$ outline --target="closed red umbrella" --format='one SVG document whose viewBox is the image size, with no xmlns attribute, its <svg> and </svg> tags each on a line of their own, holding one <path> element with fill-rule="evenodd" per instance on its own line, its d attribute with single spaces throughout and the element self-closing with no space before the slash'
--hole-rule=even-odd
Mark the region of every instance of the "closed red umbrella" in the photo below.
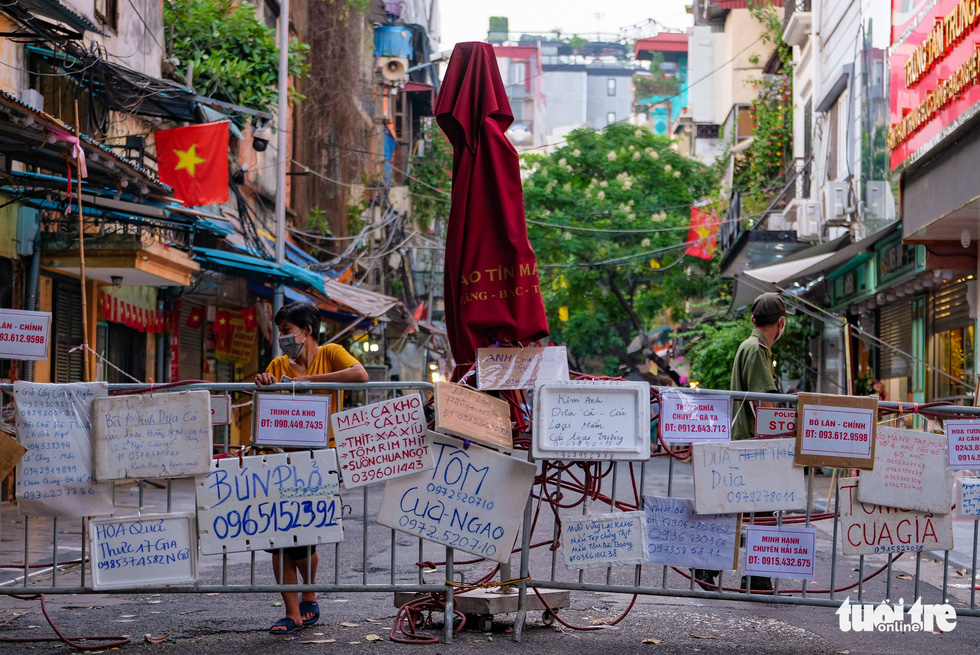
<svg viewBox="0 0 980 655">
<path fill-rule="evenodd" d="M 473 365 L 476 349 L 493 345 L 525 345 L 549 334 L 539 282 L 536 259 L 527 236 L 518 154 L 504 133 L 514 120 L 491 44 L 473 42 L 456 45 L 436 103 L 436 119 L 454 147 L 452 198 L 446 241 L 445 282 L 446 321 L 451 349 L 457 366 L 452 379 L 458 379 Z"/>
</svg>

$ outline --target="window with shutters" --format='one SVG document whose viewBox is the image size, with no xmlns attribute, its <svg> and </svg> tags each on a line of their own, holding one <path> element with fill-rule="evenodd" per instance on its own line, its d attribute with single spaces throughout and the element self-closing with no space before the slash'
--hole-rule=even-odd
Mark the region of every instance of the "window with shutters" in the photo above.
<svg viewBox="0 0 980 655">
<path fill-rule="evenodd" d="M 879 337 L 886 345 L 879 346 L 879 378 L 883 380 L 911 376 L 913 368 L 910 356 L 912 349 L 912 332 L 913 324 L 910 299 L 903 299 L 880 307 L 879 312 Z"/>
<path fill-rule="evenodd" d="M 975 359 L 974 355 L 975 333 L 974 321 L 971 317 L 968 298 L 973 276 L 969 275 L 946 283 L 937 288 L 932 295 L 931 306 L 932 359 L 931 364 L 939 370 L 932 370 L 933 387 L 930 400 L 965 400 L 968 389 L 965 384 L 975 379 Z"/>
<path fill-rule="evenodd" d="M 84 358 L 81 350 L 69 352 L 84 341 L 81 306 L 81 292 L 79 282 L 56 280 L 53 286 L 53 322 L 54 344 L 52 381 L 58 383 L 78 382 L 84 379 Z"/>
<path fill-rule="evenodd" d="M 198 307 L 187 302 L 181 304 L 181 313 L 179 326 L 178 345 L 179 376 L 181 380 L 196 379 L 202 379 L 204 354 L 203 349 L 203 325 L 196 328 L 187 327 L 187 321 L 192 309 Z"/>
</svg>

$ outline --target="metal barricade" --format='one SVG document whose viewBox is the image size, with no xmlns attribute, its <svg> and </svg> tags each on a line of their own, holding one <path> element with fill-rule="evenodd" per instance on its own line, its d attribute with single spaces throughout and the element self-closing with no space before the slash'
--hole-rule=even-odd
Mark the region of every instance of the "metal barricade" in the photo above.
<svg viewBox="0 0 980 655">
<path fill-rule="evenodd" d="M 838 546 L 839 483 L 817 493 L 817 473 L 811 466 L 805 475 L 806 512 L 798 515 L 783 511 L 751 517 L 750 522 L 818 527 L 816 584 L 776 582 L 773 593 L 745 593 L 723 572 L 717 591 L 701 589 L 688 570 L 650 564 L 582 570 L 569 568 L 559 557 L 561 519 L 589 513 L 642 509 L 643 496 L 691 497 L 689 465 L 670 455 L 661 454 L 645 462 L 538 462 L 538 476 L 525 509 L 520 539 L 514 546 L 518 608 L 514 623 L 514 639 L 519 639 L 526 623 L 530 599 L 543 589 L 550 589 L 837 607 L 849 595 L 857 602 L 895 602 L 902 597 L 907 608 L 920 596 L 923 602 L 951 603 L 959 615 L 977 616 L 975 572 L 980 522 L 972 521 L 972 551 L 916 552 L 910 567 L 908 554 L 843 556 Z M 445 600 L 443 642 L 452 642 L 455 596 L 473 589 L 465 580 L 484 580 L 496 570 L 494 563 L 466 556 L 460 564 L 454 550 L 375 524 L 383 486 L 374 484 L 345 494 L 344 540 L 321 550 L 320 578 L 315 585 L 276 585 L 268 565 L 257 566 L 256 552 L 200 556 L 199 578 L 195 584 L 140 587 L 140 593 L 277 593 L 281 591 L 431 593 Z M 0 595 L 106 593 L 92 589 L 86 536 L 89 520 L 19 516 L 9 503 L 0 510 Z M 113 485 L 114 517 L 196 510 L 193 479 L 169 479 L 163 484 L 147 480 Z M 343 390 L 364 396 L 355 405 L 363 404 L 368 393 L 410 391 L 431 392 L 432 385 L 421 383 L 367 383 L 363 384 L 289 383 L 262 387 L 262 392 L 310 393 L 327 390 Z M 256 393 L 252 383 L 190 384 L 152 392 L 206 390 L 212 393 Z M 686 394 L 724 394 L 740 399 L 795 405 L 796 396 L 684 389 Z M 941 406 L 928 408 L 935 416 L 958 415 L 980 416 L 980 408 Z M 144 384 L 110 384 L 110 392 L 146 392 Z M 223 451 L 229 450 L 228 428 L 216 428 L 215 441 Z M 891 410 L 922 410 L 883 401 L 879 407 Z M 13 385 L 2 385 L 0 391 L 11 394 Z M 558 615 L 545 605 L 549 621 Z M 518 449 L 512 456 L 531 459 Z M 953 582 L 954 577 L 966 579 L 966 584 Z M 956 570 L 969 569 L 965 577 Z"/>
</svg>

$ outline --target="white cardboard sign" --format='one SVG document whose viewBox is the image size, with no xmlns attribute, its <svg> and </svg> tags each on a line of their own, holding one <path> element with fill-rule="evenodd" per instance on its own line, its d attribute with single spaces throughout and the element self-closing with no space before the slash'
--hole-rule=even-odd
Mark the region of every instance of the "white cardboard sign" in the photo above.
<svg viewBox="0 0 980 655">
<path fill-rule="evenodd" d="M 697 443 L 692 446 L 692 458 L 694 485 L 694 502 L 698 514 L 791 510 L 804 508 L 806 503 L 803 469 L 794 465 L 795 439 L 744 440 L 722 444 Z"/>
<path fill-rule="evenodd" d="M 336 449 L 340 462 L 342 481 L 346 490 L 433 468 L 434 462 L 431 450 L 426 440 L 426 423 L 421 396 L 417 393 L 336 413 L 331 417 Z"/>
<path fill-rule="evenodd" d="M 855 407 L 834 407 L 810 405 L 804 407 L 801 422 L 802 433 L 800 451 L 801 455 L 819 457 L 842 457 L 871 460 L 875 421 L 875 410 Z"/>
<path fill-rule="evenodd" d="M 336 455 L 333 449 L 316 450 L 243 457 L 226 457 L 214 462 L 208 475 L 198 478 L 197 490 L 198 520 L 201 553 L 206 555 L 338 542 L 343 539 L 341 520 L 342 513 Z"/>
<path fill-rule="evenodd" d="M 96 482 L 91 434 L 92 426 L 92 407 L 94 399 L 107 396 L 106 383 L 41 384 L 24 382 L 14 382 L 17 440 L 28 450 L 16 466 L 16 495 L 20 514 L 34 516 L 73 517 L 112 514 L 112 483 Z"/>
<path fill-rule="evenodd" d="M 435 430 L 501 449 L 513 450 L 513 441 L 511 421 L 511 409 L 508 402 L 462 385 L 449 382 L 436 382 L 434 400 L 435 410 Z"/>
<path fill-rule="evenodd" d="M 703 394 L 696 395 L 670 391 L 661 391 L 660 399 L 661 407 L 659 431 L 664 442 L 669 445 L 702 442 L 730 442 L 731 415 L 730 408 L 730 400 L 727 396 Z"/>
<path fill-rule="evenodd" d="M 956 481 L 956 492 L 955 507 L 953 511 L 954 518 L 975 520 L 980 519 L 980 479 L 974 478 L 961 478 Z"/>
<path fill-rule="evenodd" d="M 555 383 L 539 383 L 535 388 L 532 454 L 537 459 L 564 460 L 649 460 L 650 388 L 646 382 L 604 382 L 579 381 Z"/>
<path fill-rule="evenodd" d="M 255 444 L 281 446 L 296 448 L 325 448 L 329 445 L 328 438 L 330 419 L 330 396 L 285 396 L 278 394 L 257 393 L 254 400 L 255 414 Z"/>
<path fill-rule="evenodd" d="M 93 405 L 93 428 L 96 478 L 101 481 L 105 480 L 182 477 L 205 473 L 209 470 L 212 456 L 212 431 L 210 419 L 210 394 L 206 391 L 187 391 L 183 392 L 114 396 L 96 399 Z"/>
<path fill-rule="evenodd" d="M 775 578 L 813 579 L 814 575 L 816 544 L 816 528 L 763 526 L 750 525 L 745 527 L 745 543 L 746 553 L 744 571 L 745 575 L 756 575 Z"/>
<path fill-rule="evenodd" d="M 925 550 L 947 550 L 953 548 L 953 538 L 951 514 L 938 515 L 933 513 L 908 510 L 858 502 L 858 478 L 842 478 L 839 487 L 841 548 L 842 555 L 887 554 L 905 552 L 919 552 Z"/>
<path fill-rule="evenodd" d="M 477 385 L 480 390 L 520 390 L 531 389 L 539 382 L 554 382 L 565 381 L 569 379 L 566 348 L 562 346 L 539 348 L 479 348 L 477 356 Z"/>
<path fill-rule="evenodd" d="M 0 359 L 33 360 L 47 360 L 50 347 L 50 334 L 51 312 L 43 312 L 7 309 L 0 309 Z"/>
<path fill-rule="evenodd" d="M 948 514 L 951 507 L 953 475 L 947 468 L 946 441 L 945 435 L 879 426 L 877 432 L 874 469 L 862 473 L 858 479 L 858 498 L 861 502 L 942 514 Z"/>
<path fill-rule="evenodd" d="M 980 421 L 974 420 L 948 420 L 944 422 L 948 442 L 947 446 L 948 458 L 947 467 L 952 470 L 973 470 L 980 469 Z"/>
<path fill-rule="evenodd" d="M 475 445 L 464 448 L 462 442 L 441 436 L 432 443 L 437 466 L 431 470 L 387 481 L 376 520 L 380 524 L 440 544 L 503 563 L 509 562 L 536 472 L 534 464 Z"/>
<path fill-rule="evenodd" d="M 648 496 L 644 498 L 644 510 L 648 540 L 648 561 L 652 564 L 721 570 L 737 569 L 738 527 L 739 515 L 734 513 L 700 515 L 695 513 L 694 499 Z"/>
<path fill-rule="evenodd" d="M 212 426 L 217 425 L 225 425 L 230 423 L 231 411 L 231 397 L 226 394 L 222 395 L 211 395 L 210 399 L 211 415 L 211 420 Z"/>
<path fill-rule="evenodd" d="M 760 437 L 795 436 L 797 425 L 797 409 L 759 407 L 755 409 L 756 417 L 755 434 Z"/>
<path fill-rule="evenodd" d="M 634 511 L 572 517 L 563 517 L 562 522 L 562 550 L 566 564 L 570 567 L 580 569 L 618 565 L 639 565 L 647 563 L 647 539 L 645 527 L 645 517 L 643 511 Z"/>
<path fill-rule="evenodd" d="M 93 589 L 113 589 L 136 588 L 156 585 L 193 584 L 197 579 L 197 547 L 193 512 L 95 519 L 89 522 L 89 533 Z"/>
</svg>

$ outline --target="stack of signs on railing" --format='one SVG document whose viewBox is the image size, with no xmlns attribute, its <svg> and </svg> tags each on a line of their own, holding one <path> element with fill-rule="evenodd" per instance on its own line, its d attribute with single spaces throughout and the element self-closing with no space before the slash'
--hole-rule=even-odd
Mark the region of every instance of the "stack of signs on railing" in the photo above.
<svg viewBox="0 0 980 655">
<path fill-rule="evenodd" d="M 331 418 L 344 488 L 351 489 L 434 468 L 434 462 L 429 441 L 426 437 L 426 423 L 421 396 L 417 393 L 336 413 Z"/>
<path fill-rule="evenodd" d="M 435 386 L 434 402 L 435 406 L 435 430 L 500 449 L 511 450 L 513 446 L 512 428 L 510 417 L 510 406 L 508 402 L 462 385 L 449 382 L 438 382 Z"/>
<path fill-rule="evenodd" d="M 951 514 L 938 514 L 931 512 L 917 511 L 859 502 L 859 478 L 842 478 L 839 487 L 839 503 L 840 529 L 843 555 L 887 554 L 928 550 L 948 550 L 953 548 L 953 538 Z"/>
<path fill-rule="evenodd" d="M 804 508 L 806 503 L 803 469 L 794 465 L 795 444 L 792 439 L 741 440 L 722 444 L 696 443 L 692 448 L 695 506 L 698 514 L 792 510 Z"/>
<path fill-rule="evenodd" d="M 200 478 L 197 486 L 198 524 L 201 553 L 216 554 L 337 542 L 343 539 L 341 520 L 342 515 L 336 454 L 333 449 L 315 450 L 214 460 L 209 475 Z"/>
<path fill-rule="evenodd" d="M 96 478 L 102 480 L 187 477 L 208 472 L 212 458 L 210 393 L 206 391 L 188 391 L 175 393 L 116 396 L 95 399 L 93 406 L 94 445 Z"/>
<path fill-rule="evenodd" d="M 379 524 L 440 544 L 503 563 L 509 562 L 536 472 L 534 464 L 475 445 L 467 448 L 457 440 L 440 436 L 434 440 L 435 469 L 388 480 L 377 516 Z"/>
<path fill-rule="evenodd" d="M 524 390 L 531 389 L 539 382 L 567 381 L 569 379 L 566 350 L 564 346 L 539 348 L 479 348 L 477 356 L 477 387 L 481 390 Z"/>
<path fill-rule="evenodd" d="M 662 441 L 668 445 L 708 442 L 730 442 L 731 414 L 729 397 L 724 395 L 698 394 L 662 390 L 660 396 L 660 415 L 659 430 Z"/>
<path fill-rule="evenodd" d="M 571 567 L 580 569 L 616 565 L 640 565 L 648 562 L 647 534 L 645 528 L 645 514 L 641 511 L 632 511 L 562 518 L 561 539 L 563 553 L 566 564 Z"/>
<path fill-rule="evenodd" d="M 107 395 L 107 386 L 102 383 L 43 384 L 14 382 L 17 439 L 28 450 L 16 467 L 16 492 L 19 512 L 33 516 L 76 517 L 111 514 L 113 510 L 111 483 L 96 482 L 91 433 L 92 429 L 92 408 L 94 401 Z"/>
<path fill-rule="evenodd" d="M 738 569 L 738 557 L 740 513 L 708 514 L 696 513 L 694 500 L 681 498 L 646 496 L 643 504 L 648 542 L 648 562 L 654 564 L 719 570 Z"/>
<path fill-rule="evenodd" d="M 93 520 L 89 524 L 89 534 L 93 588 L 98 589 L 119 589 L 161 585 L 192 584 L 197 580 L 197 547 L 194 512 L 169 514 L 117 517 Z"/>
<path fill-rule="evenodd" d="M 877 406 L 878 398 L 836 396 L 824 394 L 800 393 L 798 399 L 797 441 L 795 463 L 800 466 L 814 465 L 871 470 L 874 464 Z"/>
<path fill-rule="evenodd" d="M 557 460 L 649 460 L 650 388 L 646 382 L 581 382 L 537 383 L 535 393 L 532 454 L 535 458 Z"/>
<path fill-rule="evenodd" d="M 881 505 L 903 509 L 943 514 L 947 514 L 951 511 L 953 475 L 947 468 L 946 441 L 944 435 L 881 426 L 878 429 L 874 469 L 861 473 L 858 485 L 858 499 L 861 503 Z"/>
</svg>

